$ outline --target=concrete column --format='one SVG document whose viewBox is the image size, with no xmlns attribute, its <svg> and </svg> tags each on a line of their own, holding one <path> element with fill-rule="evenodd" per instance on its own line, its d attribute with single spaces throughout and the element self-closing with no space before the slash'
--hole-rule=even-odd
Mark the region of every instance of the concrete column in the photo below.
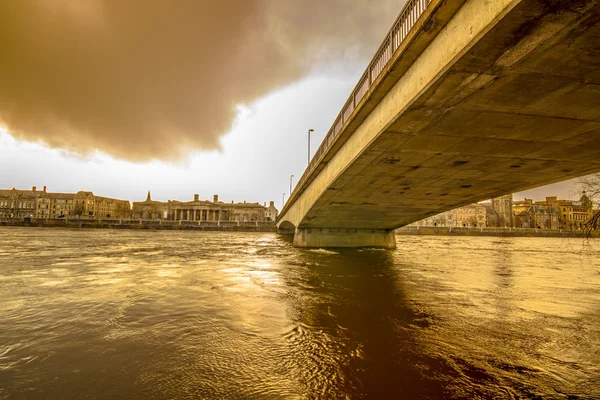
<svg viewBox="0 0 600 400">
<path fill-rule="evenodd" d="M 324 228 L 296 228 L 293 243 L 294 247 L 316 247 L 320 248 L 335 247 L 366 247 L 396 249 L 396 243 L 394 230 L 374 229 L 346 229 Z"/>
<path fill-rule="evenodd" d="M 193 220 L 196 221 L 197 213 L 195 208 L 193 211 Z"/>
</svg>

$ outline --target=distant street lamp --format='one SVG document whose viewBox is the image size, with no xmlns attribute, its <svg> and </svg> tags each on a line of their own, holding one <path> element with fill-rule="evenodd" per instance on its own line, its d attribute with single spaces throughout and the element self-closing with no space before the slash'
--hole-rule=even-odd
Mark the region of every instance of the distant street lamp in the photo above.
<svg viewBox="0 0 600 400">
<path fill-rule="evenodd" d="M 292 180 L 294 176 L 293 173 L 290 177 L 290 196 L 292 192 Z"/>
<path fill-rule="evenodd" d="M 309 129 L 308 132 L 308 164 L 310 164 L 310 133 L 315 131 L 313 130 L 315 129 Z"/>
<path fill-rule="evenodd" d="M 285 197 L 286 193 L 283 193 L 282 200 L 282 209 L 285 203 Z"/>
</svg>

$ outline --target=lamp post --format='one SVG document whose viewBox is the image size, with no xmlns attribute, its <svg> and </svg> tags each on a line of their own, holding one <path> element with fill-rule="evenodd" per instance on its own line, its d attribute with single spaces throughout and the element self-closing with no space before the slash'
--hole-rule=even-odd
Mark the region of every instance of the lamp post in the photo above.
<svg viewBox="0 0 600 400">
<path fill-rule="evenodd" d="M 292 192 L 292 180 L 294 176 L 293 173 L 290 177 L 290 196 Z"/>
<path fill-rule="evenodd" d="M 282 208 L 283 210 L 283 206 L 285 205 L 285 197 L 286 193 L 283 193 L 282 200 Z"/>
<path fill-rule="evenodd" d="M 310 133 L 315 131 L 313 130 L 315 129 L 309 129 L 308 132 L 308 164 L 310 164 Z"/>
</svg>

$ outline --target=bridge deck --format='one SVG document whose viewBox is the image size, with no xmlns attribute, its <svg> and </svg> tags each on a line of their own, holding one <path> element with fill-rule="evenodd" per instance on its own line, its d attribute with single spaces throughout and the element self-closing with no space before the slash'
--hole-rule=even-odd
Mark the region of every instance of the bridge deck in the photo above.
<svg viewBox="0 0 600 400">
<path fill-rule="evenodd" d="M 432 2 L 417 24 L 418 29 L 391 60 L 382 76 L 353 112 L 355 120 L 346 121 L 346 138 L 330 144 L 327 154 L 321 154 L 319 164 L 288 201 L 277 222 L 288 221 L 298 227 L 391 229 L 464 204 L 593 172 L 600 171 L 600 11 L 597 1 L 555 1 L 551 8 L 546 2 L 533 0 L 485 2 L 481 0 Z"/>
</svg>

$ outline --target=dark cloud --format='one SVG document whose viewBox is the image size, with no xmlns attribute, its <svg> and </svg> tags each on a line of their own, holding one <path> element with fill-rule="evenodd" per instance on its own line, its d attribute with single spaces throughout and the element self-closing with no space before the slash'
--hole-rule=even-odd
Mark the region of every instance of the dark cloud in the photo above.
<svg viewBox="0 0 600 400">
<path fill-rule="evenodd" d="M 374 51 L 404 1 L 334 0 L 239 0 L 221 1 L 179 0 L 171 2 L 156 0 L 20 0 L 0 2 L 0 121 L 14 136 L 31 141 L 41 141 L 51 146 L 81 153 L 98 149 L 120 158 L 136 161 L 155 159 L 174 159 L 189 151 L 218 148 L 220 136 L 229 130 L 235 117 L 237 104 L 246 104 L 281 86 L 303 77 L 314 67 L 341 58 L 366 61 Z"/>
</svg>

